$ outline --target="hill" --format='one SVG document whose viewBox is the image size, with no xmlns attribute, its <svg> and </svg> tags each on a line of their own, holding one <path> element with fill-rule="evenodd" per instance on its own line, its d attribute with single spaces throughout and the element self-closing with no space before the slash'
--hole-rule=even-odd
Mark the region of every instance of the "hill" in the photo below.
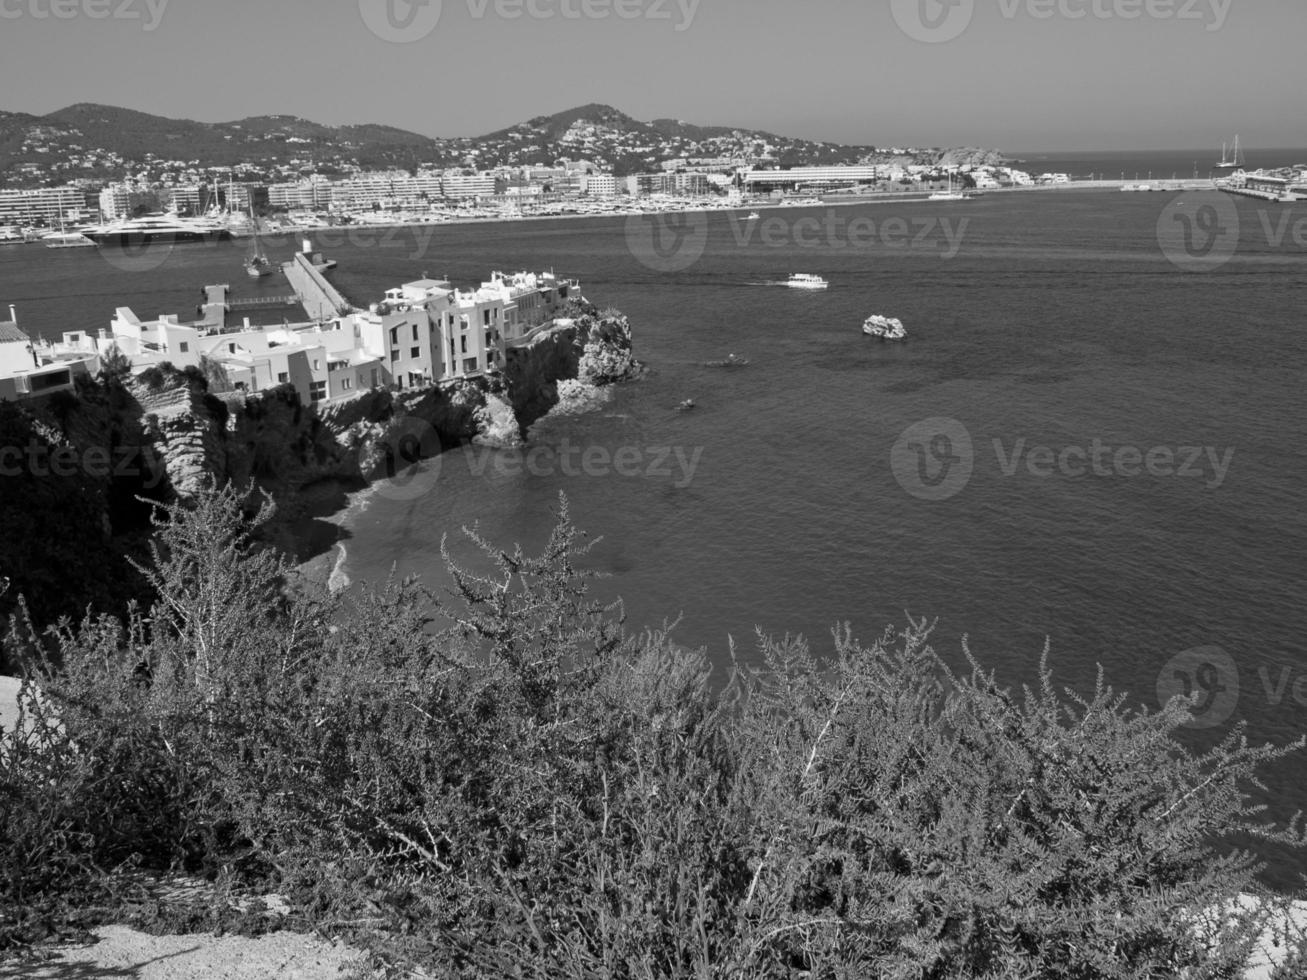
<svg viewBox="0 0 1307 980">
<path fill-rule="evenodd" d="M 367 124 L 333 127 L 291 115 L 269 115 L 217 123 L 167 118 L 114 106 L 80 103 L 43 116 L 0 111 L 0 186 L 27 186 L 62 183 L 73 179 L 110 180 L 143 174 L 150 178 L 201 179 L 209 170 L 235 168 L 243 179 L 284 180 L 312 173 L 330 176 L 359 171 L 457 166 L 484 169 L 500 166 L 553 165 L 562 159 L 589 160 L 620 175 L 658 168 L 667 161 L 752 164 L 770 166 L 849 163 L 885 156 L 878 148 L 795 139 L 757 130 L 697 125 L 667 118 L 644 123 L 606 104 L 591 104 L 532 119 L 479 137 L 433 138 L 387 125 Z M 945 151 L 924 149 L 910 155 L 921 162 L 935 163 Z"/>
</svg>

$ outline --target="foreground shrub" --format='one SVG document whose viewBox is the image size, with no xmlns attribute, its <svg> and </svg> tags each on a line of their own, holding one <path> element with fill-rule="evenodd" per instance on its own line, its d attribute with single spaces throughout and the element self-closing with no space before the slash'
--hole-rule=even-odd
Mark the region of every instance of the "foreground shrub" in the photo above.
<svg viewBox="0 0 1307 980">
<path fill-rule="evenodd" d="M 585 542 L 565 510 L 541 556 L 498 550 L 473 532 L 487 559 L 479 572 L 452 566 L 453 598 L 442 604 L 412 580 L 392 581 L 346 602 L 292 588 L 285 561 L 256 543 L 269 509 L 229 488 L 163 512 L 150 579 L 161 598 L 148 616 L 93 620 L 55 633 L 65 668 L 35 670 L 50 723 L 2 757 L 0 781 L 22 805 L 0 810 L 7 870 L 0 897 L 9 912 L 38 896 L 64 896 L 117 866 L 184 867 L 288 892 L 319 928 L 353 931 L 385 960 L 445 977 L 1238 977 L 1265 915 L 1252 908 L 1221 920 L 1200 915 L 1257 889 L 1255 856 L 1226 846 L 1238 834 L 1302 843 L 1294 830 L 1262 826 L 1247 794 L 1260 767 L 1296 748 L 1249 747 L 1238 730 L 1212 751 L 1195 755 L 1178 739 L 1189 704 L 1138 712 L 1101 681 L 1088 697 L 1057 690 L 1045 658 L 1036 688 L 1007 692 L 967 652 L 968 671 L 954 673 L 929 646 L 930 624 L 912 621 L 866 645 L 837 630 L 832 660 L 817 660 L 802 639 L 758 637 L 756 662 L 715 679 L 703 653 L 678 649 L 669 630 L 627 635 L 619 608 L 605 608 L 590 595 Z"/>
</svg>

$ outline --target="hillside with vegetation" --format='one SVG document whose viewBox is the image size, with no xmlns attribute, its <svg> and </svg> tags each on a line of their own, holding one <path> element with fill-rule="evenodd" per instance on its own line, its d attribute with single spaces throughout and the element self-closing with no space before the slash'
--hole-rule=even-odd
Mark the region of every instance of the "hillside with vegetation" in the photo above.
<svg viewBox="0 0 1307 980">
<path fill-rule="evenodd" d="M 644 123 L 608 105 L 591 104 L 539 117 L 478 137 L 431 137 L 384 125 L 327 126 L 294 116 L 272 115 L 218 123 L 171 119 L 116 107 L 82 103 L 42 116 L 0 112 L 0 187 L 57 184 L 76 179 L 107 181 L 145 173 L 153 175 L 234 168 L 246 179 L 285 179 L 314 173 L 330 176 L 372 170 L 466 167 L 484 169 L 505 166 L 553 166 L 563 159 L 590 161 L 619 175 L 655 170 L 668 161 L 727 160 L 767 166 L 832 165 L 893 158 L 932 165 L 944 157 L 943 149 L 916 149 L 895 153 L 877 148 L 791 138 L 753 129 L 696 125 L 667 118 Z M 1001 159 L 996 152 L 968 150 L 966 154 L 993 161 Z"/>
<path fill-rule="evenodd" d="M 1258 889 L 1256 856 L 1232 845 L 1251 836 L 1303 844 L 1295 829 L 1265 826 L 1245 794 L 1266 764 L 1297 748 L 1251 747 L 1236 733 L 1209 751 L 1196 754 L 1180 740 L 1189 702 L 1143 713 L 1102 683 L 1082 696 L 1058 690 L 1046 655 L 1036 689 L 1008 691 L 968 653 L 969 670 L 952 672 L 930 644 L 931 624 L 913 619 L 864 644 L 839 627 L 823 657 L 801 639 L 757 636 L 755 653 L 720 673 L 665 631 L 628 632 L 618 607 L 603 607 L 589 594 L 588 543 L 560 499 L 553 536 L 538 556 L 500 547 L 469 531 L 484 555 L 477 568 L 450 566 L 455 589 L 440 600 L 412 578 L 373 584 L 345 597 L 306 584 L 258 534 L 272 516 L 267 498 L 231 485 L 159 509 L 151 557 L 136 564 L 158 599 L 41 632 L 16 621 L 8 638 L 26 673 L 19 720 L 0 749 L 0 948 L 113 920 L 165 930 L 261 931 L 281 927 L 346 936 L 396 976 L 566 978 L 1239 978 L 1272 905 L 1225 916 L 1204 915 Z M 210 881 L 218 901 L 146 902 L 139 881 L 174 873 Z M 1307 962 L 1298 936 L 1277 978 L 1301 977 Z M 292 914 L 273 918 L 259 897 L 274 893 Z"/>
</svg>

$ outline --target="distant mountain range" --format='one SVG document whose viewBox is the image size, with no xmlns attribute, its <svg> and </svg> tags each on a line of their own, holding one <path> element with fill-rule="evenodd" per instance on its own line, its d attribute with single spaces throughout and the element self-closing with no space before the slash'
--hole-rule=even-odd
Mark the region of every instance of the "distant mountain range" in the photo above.
<svg viewBox="0 0 1307 980">
<path fill-rule="evenodd" d="M 592 104 L 537 118 L 479 137 L 433 138 L 385 125 L 327 126 L 293 116 L 259 116 L 221 124 L 176 120 L 116 107 L 83 103 L 42 116 L 0 111 L 0 183 L 10 186 L 61 182 L 78 178 L 115 179 L 145 171 L 152 176 L 238 167 L 246 179 L 289 179 L 308 173 L 331 175 L 367 170 L 465 166 L 480 169 L 499 166 L 550 165 L 563 158 L 591 160 L 620 175 L 658 168 L 665 161 L 684 159 L 731 159 L 780 166 L 853 163 L 891 157 L 884 149 L 796 139 L 756 130 L 700 126 L 666 118 L 643 123 L 607 105 Z M 894 156 L 928 164 L 944 161 L 999 162 L 999 153 L 968 148 L 960 150 L 920 150 Z"/>
</svg>

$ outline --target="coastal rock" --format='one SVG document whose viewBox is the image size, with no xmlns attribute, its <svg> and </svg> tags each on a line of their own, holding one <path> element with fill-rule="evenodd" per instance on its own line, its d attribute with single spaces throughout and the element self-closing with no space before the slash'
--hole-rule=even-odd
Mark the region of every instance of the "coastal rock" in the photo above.
<svg viewBox="0 0 1307 980">
<path fill-rule="evenodd" d="M 592 385 L 603 385 L 634 379 L 642 373 L 643 367 L 633 354 L 629 319 L 617 310 L 605 310 L 593 318 L 584 316 L 578 325 L 585 330 L 583 351 L 578 368 L 578 378 Z"/>
<path fill-rule="evenodd" d="M 906 339 L 906 330 L 900 319 L 876 315 L 872 315 L 865 320 L 862 329 L 864 334 L 884 340 L 899 341 Z"/>
<path fill-rule="evenodd" d="M 517 448 L 522 442 L 518 421 L 511 406 L 501 395 L 491 394 L 486 397 L 485 404 L 477 411 L 476 416 L 479 430 L 473 441 L 478 444 L 496 448 Z M 561 380 L 558 384 L 560 388 L 565 382 Z"/>
<path fill-rule="evenodd" d="M 169 483 L 176 493 L 185 496 L 198 492 L 208 476 L 227 472 L 226 447 L 223 430 L 226 420 L 205 400 L 206 394 L 202 387 L 179 375 L 174 383 L 156 388 L 134 381 L 130 390 L 145 417 L 151 419 L 150 428 L 155 450 L 163 462 Z"/>
<path fill-rule="evenodd" d="M 518 421 L 520 431 L 524 432 L 536 421 L 548 413 L 558 401 L 557 383 L 561 380 L 578 377 L 582 346 L 577 343 L 579 325 L 569 320 L 560 320 L 552 326 L 536 332 L 526 342 L 508 349 L 504 374 L 509 402 Z"/>
<path fill-rule="evenodd" d="M 941 151 L 933 162 L 935 166 L 952 169 L 956 168 L 990 166 L 1003 166 L 1009 162 L 1000 151 L 994 150 L 968 147 L 948 149 Z"/>
</svg>

